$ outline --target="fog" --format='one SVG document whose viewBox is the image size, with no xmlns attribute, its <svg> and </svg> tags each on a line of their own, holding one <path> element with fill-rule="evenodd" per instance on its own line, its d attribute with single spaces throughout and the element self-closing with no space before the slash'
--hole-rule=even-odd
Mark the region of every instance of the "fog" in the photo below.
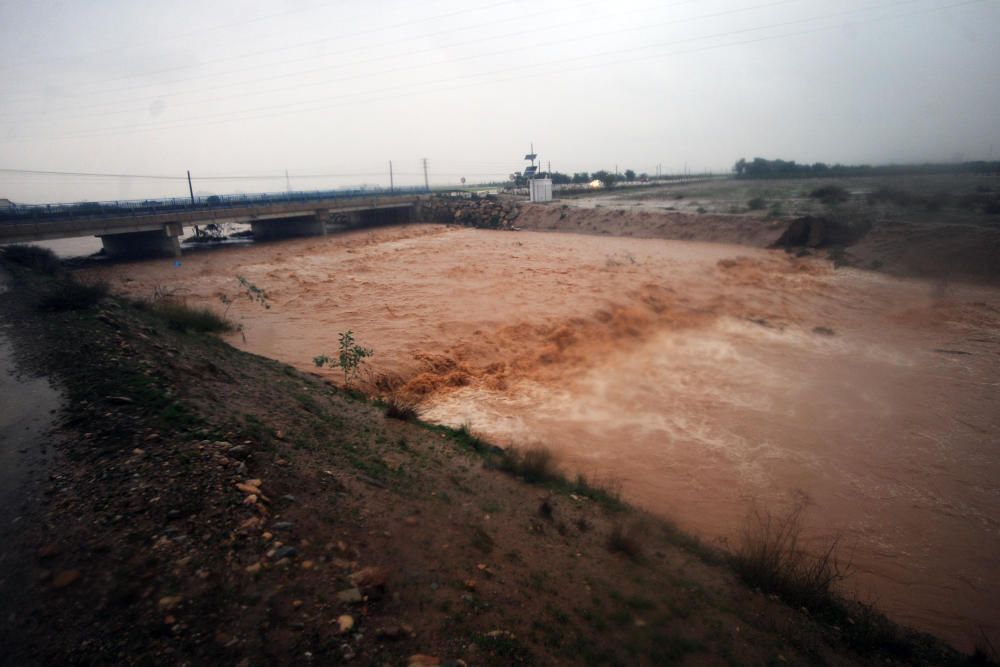
<svg viewBox="0 0 1000 667">
<path fill-rule="evenodd" d="M 808 162 L 870 163 L 996 159 L 1000 130 L 997 125 L 1000 6 L 997 2 L 848 0 L 713 0 L 654 2 L 487 1 L 474 3 L 437 2 L 123 2 L 6 2 L 0 5 L 0 167 L 5 169 L 122 174 L 116 178 L 0 172 L 0 196 L 21 202 L 187 195 L 186 170 L 192 170 L 197 194 L 388 184 L 388 160 L 393 160 L 396 184 L 423 184 L 422 158 L 427 158 L 430 185 L 501 180 L 524 165 L 521 159 L 532 141 L 544 165 L 563 172 L 616 168 L 651 173 L 729 169 L 736 159 L 758 155 Z"/>
</svg>

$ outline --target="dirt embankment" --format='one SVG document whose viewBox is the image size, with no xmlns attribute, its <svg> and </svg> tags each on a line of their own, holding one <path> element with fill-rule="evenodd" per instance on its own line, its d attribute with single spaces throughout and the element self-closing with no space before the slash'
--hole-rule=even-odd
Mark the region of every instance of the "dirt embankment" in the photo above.
<svg viewBox="0 0 1000 667">
<path fill-rule="evenodd" d="M 859 219 L 853 214 L 846 216 L 837 213 L 793 218 L 746 215 L 699 214 L 651 210 L 647 208 L 577 207 L 556 203 L 542 205 L 532 204 L 522 205 L 515 223 L 518 228 L 527 230 L 572 232 L 613 236 L 701 241 L 744 245 L 763 248 L 778 247 L 805 254 L 817 253 L 835 260 L 838 265 L 878 271 L 900 276 L 994 284 L 1000 283 L 1000 225 L 988 217 L 980 224 L 942 220 L 899 221 L 877 216 Z"/>
<path fill-rule="evenodd" d="M 743 216 L 715 215 L 700 215 L 677 212 L 659 212 L 646 209 L 632 210 L 625 208 L 580 208 L 556 202 L 549 204 L 523 204 L 515 225 L 520 229 L 542 231 L 557 231 L 627 237 L 703 241 L 736 244 L 758 247 L 768 247 L 777 240 L 788 225 L 788 220 L 766 219 Z"/>
<path fill-rule="evenodd" d="M 57 377 L 68 395 L 57 459 L 23 518 L 18 540 L 2 547 L 31 570 L 31 577 L 1 578 L 6 644 L 0 662 L 13 665 L 340 664 L 438 665 L 585 664 L 864 663 L 888 649 L 883 644 L 857 644 L 860 655 L 843 642 L 854 625 L 830 626 L 740 585 L 726 568 L 704 561 L 705 552 L 662 522 L 602 500 L 577 484 L 530 486 L 486 465 L 492 450 L 465 432 L 389 420 L 380 408 L 282 364 L 238 351 L 211 336 L 177 332 L 148 310 L 112 298 L 86 309 L 40 314 L 34 305 L 52 285 L 23 275 L 17 290 L 0 297 L 4 316 L 17 323 L 17 343 L 30 364 Z M 962 657 L 924 638 L 913 645 L 891 630 L 893 655 L 914 663 L 960 662 Z"/>
</svg>

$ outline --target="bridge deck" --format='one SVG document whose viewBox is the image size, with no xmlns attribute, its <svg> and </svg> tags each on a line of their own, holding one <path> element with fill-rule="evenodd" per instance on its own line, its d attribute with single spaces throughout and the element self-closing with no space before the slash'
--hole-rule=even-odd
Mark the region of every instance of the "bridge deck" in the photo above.
<svg viewBox="0 0 1000 667">
<path fill-rule="evenodd" d="M 118 209 L 91 214 L 74 215 L 63 209 L 50 214 L 44 207 L 32 207 L 28 214 L 6 215 L 0 221 L 0 244 L 85 236 L 103 236 L 164 229 L 168 225 L 198 225 L 232 223 L 249 223 L 257 221 L 310 216 L 322 212 L 349 212 L 414 206 L 421 199 L 421 195 L 402 194 L 342 197 L 324 197 L 273 202 L 235 203 L 226 202 L 217 206 L 201 204 L 188 209 L 180 208 L 169 210 Z"/>
</svg>

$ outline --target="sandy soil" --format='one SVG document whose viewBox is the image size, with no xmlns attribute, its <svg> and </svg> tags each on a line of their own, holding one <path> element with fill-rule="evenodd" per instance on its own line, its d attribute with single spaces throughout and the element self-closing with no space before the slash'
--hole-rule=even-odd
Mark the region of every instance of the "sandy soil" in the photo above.
<svg viewBox="0 0 1000 667">
<path fill-rule="evenodd" d="M 232 344 L 309 369 L 313 355 L 334 352 L 337 332 L 352 329 L 361 343 L 376 350 L 372 371 L 401 373 L 427 418 L 453 424 L 470 422 L 475 429 L 506 444 L 541 442 L 553 449 L 567 468 L 619 482 L 628 498 L 710 539 L 733 540 L 752 504 L 776 511 L 805 502 L 814 547 L 838 535 L 855 571 L 849 586 L 904 623 L 934 632 L 968 649 L 980 639 L 980 627 L 997 641 L 1000 593 L 993 572 L 1000 556 L 998 464 L 989 447 L 998 425 L 997 393 L 1000 298 L 996 290 L 899 280 L 859 270 L 834 270 L 828 262 L 739 246 L 561 234 L 488 232 L 426 225 L 190 255 L 179 266 L 160 260 L 92 270 L 136 297 L 169 290 L 191 303 L 223 310 L 220 296 L 239 297 L 237 274 L 268 291 L 270 310 L 239 298 L 229 313 L 245 326 L 246 339 L 231 337 Z"/>
</svg>

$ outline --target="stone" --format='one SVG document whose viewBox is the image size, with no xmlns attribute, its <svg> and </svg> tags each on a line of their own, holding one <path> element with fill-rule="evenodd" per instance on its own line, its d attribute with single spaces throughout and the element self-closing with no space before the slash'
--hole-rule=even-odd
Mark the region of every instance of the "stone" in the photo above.
<svg viewBox="0 0 1000 667">
<path fill-rule="evenodd" d="M 259 562 L 253 564 L 246 567 L 245 572 L 249 574 L 256 574 L 260 572 L 262 567 L 261 563 Z"/>
<path fill-rule="evenodd" d="M 367 587 L 384 587 L 388 580 L 389 576 L 389 571 L 385 568 L 377 566 L 368 566 L 350 575 L 351 582 L 356 586 L 364 588 Z"/>
<path fill-rule="evenodd" d="M 50 543 L 39 548 L 36 553 L 37 557 L 42 560 L 54 557 L 60 553 L 61 549 L 54 543 Z"/>
<path fill-rule="evenodd" d="M 293 546 L 283 546 L 276 551 L 275 555 L 278 559 L 289 558 L 293 558 L 298 556 L 299 552 L 297 548 Z"/>
<path fill-rule="evenodd" d="M 356 586 L 352 588 L 346 589 L 338 592 L 337 597 L 340 602 L 348 604 L 360 603 L 363 600 L 361 592 Z"/>
<path fill-rule="evenodd" d="M 414 654 L 409 657 L 407 662 L 409 667 L 435 667 L 441 664 L 441 661 L 438 657 L 421 654 Z"/>
<path fill-rule="evenodd" d="M 81 576 L 80 570 L 74 569 L 69 570 L 64 570 L 56 573 L 52 580 L 52 588 L 59 589 L 65 588 L 77 582 Z"/>
<path fill-rule="evenodd" d="M 350 631 L 354 626 L 355 622 L 353 617 L 345 614 L 338 617 L 337 621 L 339 629 L 339 634 L 344 634 Z"/>
<path fill-rule="evenodd" d="M 385 627 L 379 628 L 376 631 L 376 638 L 382 639 L 395 640 L 399 639 L 404 636 L 402 628 L 398 626 L 389 626 Z"/>
<path fill-rule="evenodd" d="M 158 605 L 161 610 L 171 610 L 177 607 L 183 600 L 182 596 L 176 595 L 178 596 L 164 596 L 158 601 Z"/>
<path fill-rule="evenodd" d="M 280 531 L 291 530 L 293 527 L 293 523 L 286 521 L 279 521 L 271 524 L 271 529 L 276 531 Z"/>
<path fill-rule="evenodd" d="M 250 448 L 245 445 L 237 445 L 229 448 L 227 451 L 228 456 L 236 459 L 243 460 L 247 459 L 251 454 Z"/>
</svg>

